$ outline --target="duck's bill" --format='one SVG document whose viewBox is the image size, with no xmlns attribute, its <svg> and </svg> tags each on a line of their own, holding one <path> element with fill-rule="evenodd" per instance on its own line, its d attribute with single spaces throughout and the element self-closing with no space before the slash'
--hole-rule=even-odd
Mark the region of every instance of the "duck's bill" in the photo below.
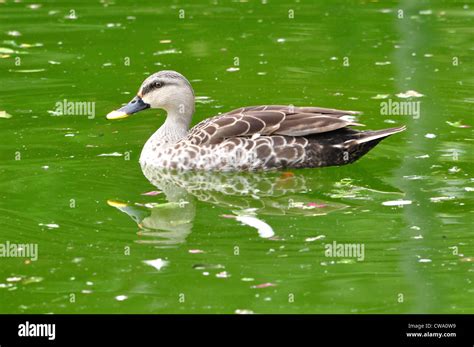
<svg viewBox="0 0 474 347">
<path fill-rule="evenodd" d="M 136 113 L 142 110 L 146 109 L 150 107 L 150 105 L 144 102 L 141 97 L 137 96 L 135 98 L 126 105 L 119 109 L 111 112 L 106 116 L 107 119 L 112 120 L 118 119 L 125 118 L 132 114 Z"/>
</svg>

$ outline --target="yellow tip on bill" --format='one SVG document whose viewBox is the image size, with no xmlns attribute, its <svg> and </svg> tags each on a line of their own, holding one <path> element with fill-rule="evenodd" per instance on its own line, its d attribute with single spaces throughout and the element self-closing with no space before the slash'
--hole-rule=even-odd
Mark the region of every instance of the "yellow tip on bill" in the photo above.
<svg viewBox="0 0 474 347">
<path fill-rule="evenodd" d="M 110 206 L 118 208 L 122 207 L 126 207 L 127 205 L 127 204 L 122 202 L 111 200 L 107 200 L 107 204 Z"/>
<path fill-rule="evenodd" d="M 122 111 L 119 111 L 115 110 L 107 114 L 106 118 L 110 120 L 114 120 L 117 119 L 125 118 L 129 116 L 128 114 Z"/>
</svg>

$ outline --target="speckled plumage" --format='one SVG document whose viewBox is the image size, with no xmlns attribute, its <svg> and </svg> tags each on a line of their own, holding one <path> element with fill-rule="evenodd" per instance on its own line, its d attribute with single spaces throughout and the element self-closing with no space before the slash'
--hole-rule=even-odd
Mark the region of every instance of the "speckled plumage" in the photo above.
<svg viewBox="0 0 474 347">
<path fill-rule="evenodd" d="M 174 142 L 162 142 L 158 136 L 152 137 L 144 147 L 141 161 L 142 165 L 151 165 L 157 167 L 182 170 L 205 170 L 234 171 L 289 168 L 316 167 L 347 164 L 356 160 L 374 146 L 383 138 L 399 131 L 403 131 L 404 127 L 373 131 L 360 132 L 347 127 L 360 125 L 345 118 L 359 112 L 311 107 L 299 107 L 272 105 L 241 108 L 204 120 L 191 129 L 185 137 Z M 373 136 L 373 140 L 363 141 Z"/>
</svg>

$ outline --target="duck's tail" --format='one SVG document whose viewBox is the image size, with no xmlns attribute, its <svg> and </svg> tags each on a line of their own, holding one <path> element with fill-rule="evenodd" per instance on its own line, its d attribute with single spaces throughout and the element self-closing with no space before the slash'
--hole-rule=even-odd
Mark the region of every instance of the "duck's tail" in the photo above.
<svg viewBox="0 0 474 347">
<path fill-rule="evenodd" d="M 373 148 L 382 140 L 390 135 L 404 131 L 406 128 L 404 125 L 399 127 L 372 131 L 360 131 L 349 128 L 340 129 L 333 132 L 318 134 L 308 137 L 309 143 L 307 150 L 307 161 L 303 163 L 302 167 L 340 166 L 352 163 L 359 159 Z"/>
<path fill-rule="evenodd" d="M 378 143 L 380 140 L 393 134 L 401 132 L 406 130 L 406 126 L 405 125 L 398 127 L 379 130 L 373 131 L 368 131 L 358 132 L 358 137 L 345 141 L 344 145 L 348 146 L 357 144 L 360 145 L 366 143 L 370 143 L 370 142 L 378 140 L 374 145 Z"/>
</svg>

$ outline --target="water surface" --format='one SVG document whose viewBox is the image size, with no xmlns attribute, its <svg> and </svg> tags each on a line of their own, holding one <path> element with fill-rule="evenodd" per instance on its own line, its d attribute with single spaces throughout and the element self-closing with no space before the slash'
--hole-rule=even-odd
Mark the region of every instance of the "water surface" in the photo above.
<svg viewBox="0 0 474 347">
<path fill-rule="evenodd" d="M 472 219 L 473 195 L 472 116 L 474 74 L 472 66 L 473 4 L 466 1 L 377 2 L 361 1 L 256 2 L 178 1 L 83 1 L 69 4 L 49 1 L 40 3 L 0 1 L 0 107 L 13 117 L 0 119 L 0 242 L 35 243 L 40 248 L 37 262 L 21 258 L 1 258 L 0 285 L 0 313 L 380 313 L 474 313 Z M 386 140 L 358 162 L 350 166 L 265 173 L 161 175 L 151 184 L 141 171 L 137 158 L 146 139 L 163 123 L 164 112 L 151 109 L 123 121 L 107 122 L 105 114 L 131 99 L 144 77 L 161 69 L 175 69 L 189 78 L 198 97 L 194 124 L 212 115 L 245 105 L 264 104 L 311 105 L 363 111 L 358 120 L 372 130 L 406 124 L 409 129 Z M 56 103 L 65 101 L 95 102 L 95 117 L 55 115 Z M 420 115 L 381 115 L 381 101 L 420 101 Z M 325 256 L 325 245 L 335 242 L 364 245 L 364 258 Z M 406 99 L 395 96 L 411 90 L 423 95 Z"/>
</svg>

